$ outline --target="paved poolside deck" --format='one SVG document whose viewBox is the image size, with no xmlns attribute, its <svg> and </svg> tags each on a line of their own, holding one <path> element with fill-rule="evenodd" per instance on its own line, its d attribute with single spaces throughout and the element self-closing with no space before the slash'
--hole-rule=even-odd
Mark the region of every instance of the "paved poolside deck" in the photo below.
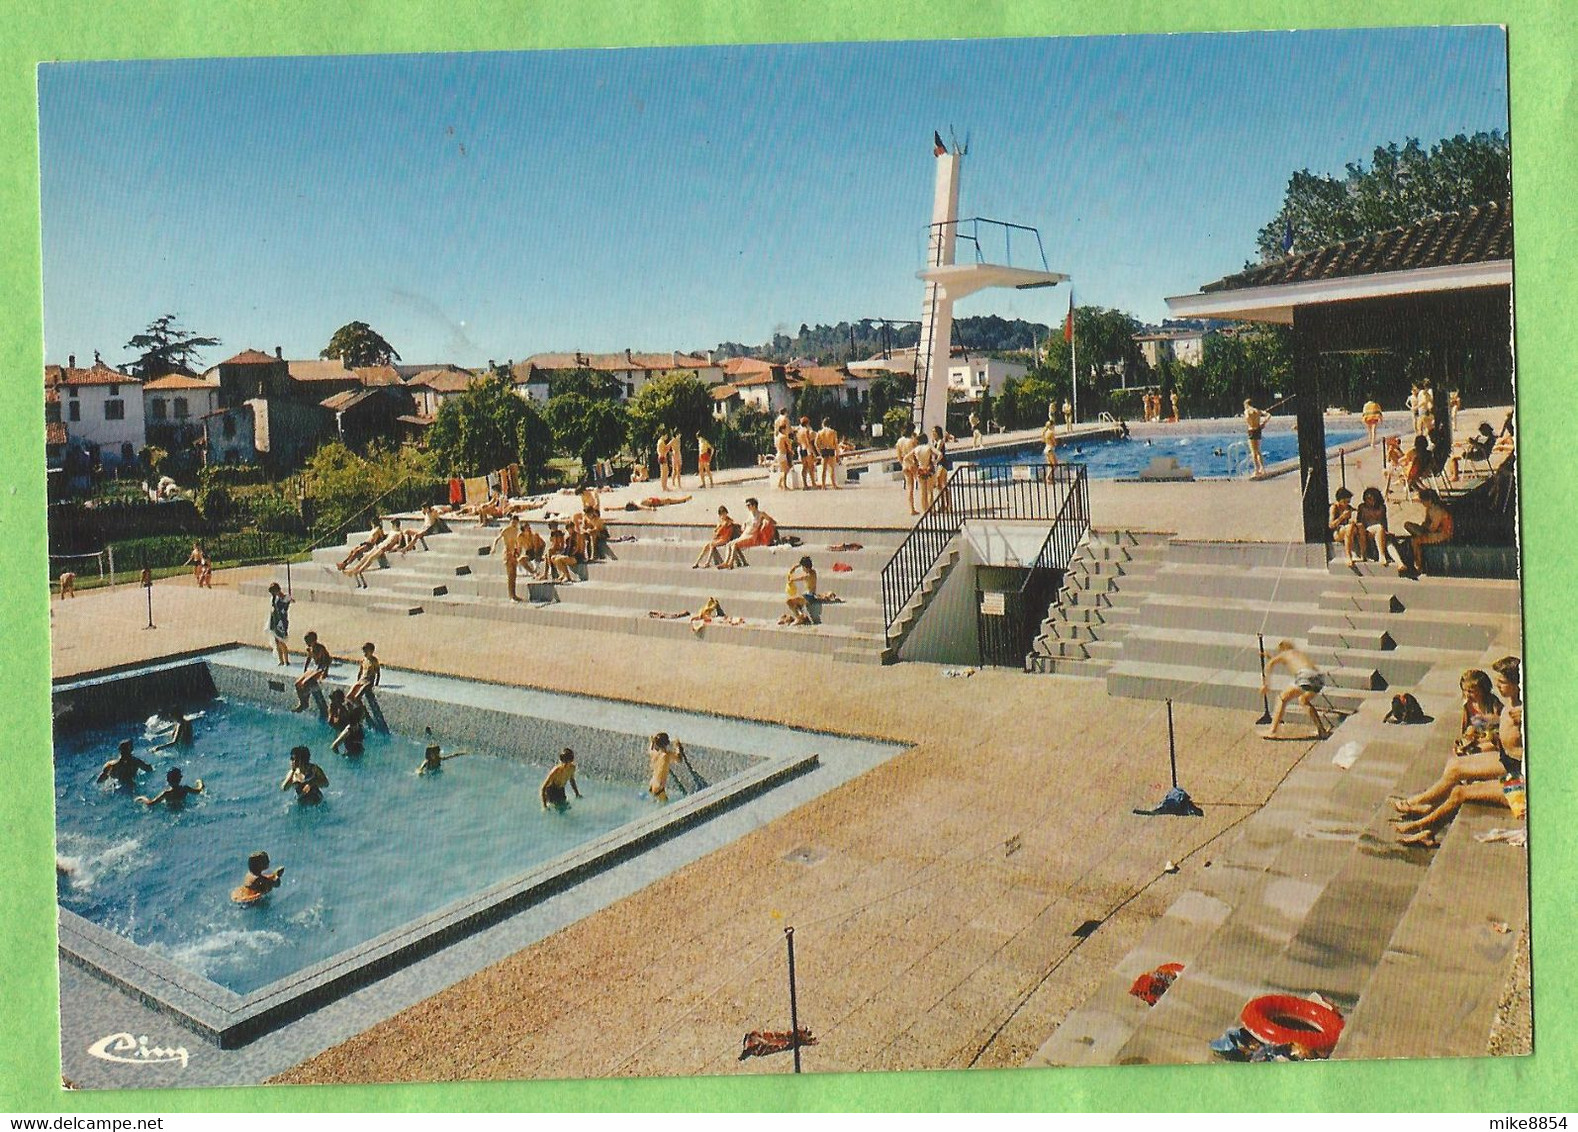
<svg viewBox="0 0 1578 1132">
<path fill-rule="evenodd" d="M 388 664 L 901 740 L 911 750 L 719 850 L 275 1077 L 294 1083 L 788 1072 L 788 1056 L 736 1061 L 745 1030 L 788 1028 L 782 928 L 796 927 L 800 1017 L 820 1041 L 803 1053 L 807 1072 L 1022 1065 L 1182 892 L 1190 891 L 1241 822 L 1265 805 L 1313 744 L 1260 742 L 1252 715 L 1181 704 L 1176 711 L 1180 778 L 1207 812 L 1202 819 L 1136 818 L 1131 807 L 1153 804 L 1167 788 L 1166 721 L 1162 704 L 1108 697 L 1101 682 L 990 670 L 954 679 L 933 665 L 835 666 L 778 652 L 695 640 L 660 646 L 637 638 L 477 621 L 443 637 L 432 620 L 370 614 L 347 606 L 300 606 L 292 620 L 298 633 L 311 627 L 340 655 L 371 638 Z M 209 593 L 176 578 L 154 586 L 155 631 L 145 631 L 144 594 L 131 587 L 52 604 L 56 677 L 236 640 L 261 642 L 264 603 L 237 594 L 236 583 L 261 571 L 223 571 Z M 1297 539 L 1300 525 L 1296 476 L 1251 483 L 1092 484 L 1092 506 L 1102 526 L 1173 530 L 1198 539 Z M 718 504 L 756 493 L 785 526 L 906 526 L 909 520 L 899 487 L 780 493 L 752 481 L 720 484 L 684 505 L 629 516 L 635 521 L 707 523 Z"/>
</svg>

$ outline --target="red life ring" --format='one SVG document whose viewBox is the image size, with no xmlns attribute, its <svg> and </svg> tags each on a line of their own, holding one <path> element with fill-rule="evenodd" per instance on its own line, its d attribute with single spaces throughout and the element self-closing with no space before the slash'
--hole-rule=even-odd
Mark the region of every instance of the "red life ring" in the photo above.
<svg viewBox="0 0 1578 1132">
<path fill-rule="evenodd" d="M 1327 1056 L 1336 1044 L 1344 1026 L 1343 1018 L 1334 1011 L 1314 1001 L 1292 995 L 1275 994 L 1262 996 L 1247 1002 L 1241 1013 L 1241 1023 L 1255 1038 L 1272 1045 L 1296 1043 L 1318 1056 Z"/>
</svg>

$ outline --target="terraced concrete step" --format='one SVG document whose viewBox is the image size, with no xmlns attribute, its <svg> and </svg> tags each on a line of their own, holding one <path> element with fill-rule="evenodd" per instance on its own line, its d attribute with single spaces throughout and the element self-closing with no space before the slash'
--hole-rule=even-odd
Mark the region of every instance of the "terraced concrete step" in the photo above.
<svg viewBox="0 0 1578 1132">
<path fill-rule="evenodd" d="M 1262 705 L 1259 674 L 1252 672 L 1239 672 L 1201 666 L 1164 664 L 1129 660 L 1125 658 L 1112 665 L 1106 673 L 1109 694 L 1146 699 L 1173 699 L 1182 702 L 1246 711 L 1258 711 Z M 1345 714 L 1356 711 L 1365 699 L 1378 693 L 1350 688 L 1330 687 L 1314 701 L 1318 711 L 1334 707 Z M 1300 720 L 1292 714 L 1297 708 L 1289 706 L 1289 720 L 1296 725 Z"/>
<path fill-rule="evenodd" d="M 1044 675 L 1075 676 L 1096 679 L 1102 678 L 1106 665 L 1102 662 L 1063 657 L 1032 655 L 1026 658 L 1027 672 Z"/>
<path fill-rule="evenodd" d="M 423 606 L 400 602 L 390 601 L 381 601 L 370 603 L 368 607 L 371 612 L 406 616 L 419 615 L 424 612 Z"/>
<path fill-rule="evenodd" d="M 1320 594 L 1319 603 L 1325 609 L 1379 613 L 1399 613 L 1404 611 L 1404 605 L 1395 593 L 1356 593 L 1348 591 L 1325 591 Z"/>
<path fill-rule="evenodd" d="M 1122 639 L 1120 660 L 1211 668 L 1259 674 L 1262 664 L 1258 641 L 1250 636 L 1189 630 L 1163 630 L 1135 627 Z M 1387 681 L 1374 666 L 1356 666 L 1343 663 L 1334 651 L 1310 648 L 1311 656 L 1331 682 L 1340 687 L 1374 690 L 1387 688 Z"/>
</svg>

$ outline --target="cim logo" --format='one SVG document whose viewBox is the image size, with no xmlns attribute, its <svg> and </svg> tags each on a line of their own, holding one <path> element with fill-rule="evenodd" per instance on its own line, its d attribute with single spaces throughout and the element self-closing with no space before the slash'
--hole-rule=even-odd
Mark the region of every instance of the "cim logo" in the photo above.
<svg viewBox="0 0 1578 1132">
<path fill-rule="evenodd" d="M 126 1064 L 145 1065 L 179 1063 L 184 1070 L 188 1063 L 188 1052 L 184 1046 L 169 1048 L 148 1045 L 147 1036 L 136 1037 L 126 1032 L 119 1032 L 105 1037 L 89 1046 L 87 1052 L 98 1059 Z"/>
</svg>

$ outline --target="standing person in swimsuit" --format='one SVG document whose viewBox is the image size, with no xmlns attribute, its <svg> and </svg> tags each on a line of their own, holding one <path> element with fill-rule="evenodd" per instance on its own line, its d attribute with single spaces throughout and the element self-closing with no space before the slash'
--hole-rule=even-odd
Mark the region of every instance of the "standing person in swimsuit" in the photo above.
<svg viewBox="0 0 1578 1132">
<path fill-rule="evenodd" d="M 1379 403 L 1373 399 L 1365 401 L 1362 409 L 1361 418 L 1366 428 L 1369 447 L 1374 447 L 1378 442 L 1378 429 L 1383 419 L 1383 412 Z"/>
<path fill-rule="evenodd" d="M 1281 640 L 1277 647 L 1277 652 L 1266 662 L 1260 693 L 1267 694 L 1271 672 L 1278 667 L 1285 667 L 1292 676 L 1291 684 L 1279 695 L 1267 738 L 1278 738 L 1282 719 L 1289 703 L 1296 699 L 1308 712 L 1320 739 L 1326 738 L 1330 732 L 1313 706 L 1312 699 L 1325 688 L 1326 679 L 1308 655 L 1297 648 L 1291 640 Z"/>
<path fill-rule="evenodd" d="M 981 422 L 977 413 L 973 411 L 969 415 L 969 424 L 972 435 L 972 442 L 974 447 L 979 448 L 982 442 Z"/>
<path fill-rule="evenodd" d="M 920 513 L 929 512 L 935 498 L 937 465 L 936 454 L 930 444 L 924 428 L 918 433 L 916 445 L 910 455 L 914 465 L 915 480 L 920 489 Z"/>
<path fill-rule="evenodd" d="M 1045 479 L 1047 483 L 1052 483 L 1055 477 L 1054 470 L 1057 464 L 1056 447 L 1056 430 L 1054 420 L 1049 417 L 1043 428 L 1041 435 L 1044 458 L 1047 468 Z"/>
<path fill-rule="evenodd" d="M 700 486 L 706 488 L 714 486 L 712 471 L 712 465 L 714 453 L 714 447 L 704 434 L 697 432 L 698 452 L 698 477 Z"/>
<path fill-rule="evenodd" d="M 665 492 L 669 487 L 669 434 L 663 429 L 658 429 L 658 481 Z"/>
<path fill-rule="evenodd" d="M 523 534 L 522 525 L 518 517 L 512 515 L 490 545 L 490 551 L 497 550 L 503 543 L 503 565 L 509 601 L 516 602 L 520 600 L 517 593 L 517 577 L 523 546 Z"/>
<path fill-rule="evenodd" d="M 936 461 L 936 469 L 934 474 L 936 497 L 941 500 L 940 510 L 948 510 L 947 484 L 952 470 L 952 460 L 948 450 L 948 443 L 955 439 L 946 433 L 943 427 L 939 425 L 932 428 L 932 447 Z"/>
<path fill-rule="evenodd" d="M 666 732 L 659 732 L 652 737 L 648 753 L 651 775 L 649 783 L 649 793 L 659 804 L 668 802 L 667 785 L 673 767 L 685 758 L 683 744 L 672 740 Z"/>
<path fill-rule="evenodd" d="M 918 514 L 915 503 L 915 492 L 917 478 L 913 451 L 917 444 L 913 422 L 906 425 L 903 434 L 895 444 L 895 454 L 898 460 L 903 479 L 909 513 L 913 515 Z"/>
<path fill-rule="evenodd" d="M 194 543 L 186 564 L 193 566 L 194 578 L 198 587 L 211 589 L 212 564 L 201 542 Z"/>
<path fill-rule="evenodd" d="M 289 608 L 292 603 L 292 598 L 285 594 L 279 583 L 274 582 L 269 585 L 270 605 L 267 627 L 279 665 L 289 665 L 288 639 L 289 631 Z"/>
<path fill-rule="evenodd" d="M 820 429 L 814 437 L 820 456 L 820 480 L 818 484 L 819 488 L 839 488 L 837 481 L 837 458 L 839 442 L 839 434 L 831 425 L 830 419 L 824 418 Z"/>
<path fill-rule="evenodd" d="M 560 753 L 558 763 L 550 770 L 540 786 L 539 795 L 543 810 L 547 810 L 551 806 L 562 811 L 568 809 L 567 786 L 579 801 L 582 796 L 577 785 L 575 775 L 576 770 L 574 751 L 566 746 Z"/>
<path fill-rule="evenodd" d="M 816 472 L 817 464 L 815 436 L 808 416 L 802 416 L 794 430 L 794 436 L 799 464 L 800 481 L 802 489 L 808 489 L 816 485 Z"/>
<path fill-rule="evenodd" d="M 776 487 L 781 490 L 790 490 L 790 484 L 788 479 L 792 465 L 792 441 L 790 429 L 786 418 L 782 418 L 785 423 L 774 432 L 774 464 L 777 474 Z"/>
<path fill-rule="evenodd" d="M 1265 469 L 1261 448 L 1261 442 L 1265 425 L 1271 418 L 1272 414 L 1268 411 L 1258 410 L 1250 399 L 1244 401 L 1244 419 L 1253 468 L 1253 474 L 1257 476 L 1262 475 Z"/>
<path fill-rule="evenodd" d="M 669 459 L 673 490 L 677 491 L 682 490 L 682 466 L 683 462 L 682 441 L 680 432 L 676 429 L 671 435 L 669 443 Z"/>
</svg>

